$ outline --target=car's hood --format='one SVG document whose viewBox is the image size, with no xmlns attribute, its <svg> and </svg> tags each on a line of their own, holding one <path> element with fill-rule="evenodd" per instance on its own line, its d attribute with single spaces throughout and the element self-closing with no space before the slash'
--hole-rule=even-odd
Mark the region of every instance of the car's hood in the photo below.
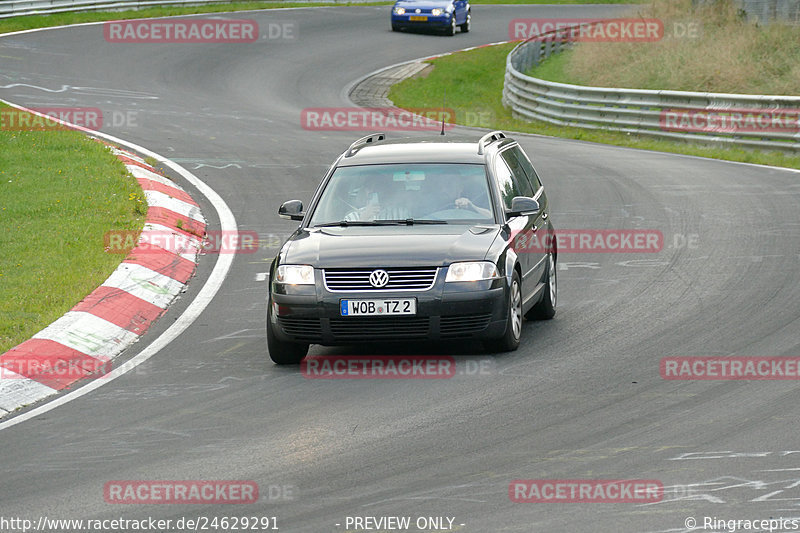
<svg viewBox="0 0 800 533">
<path fill-rule="evenodd" d="M 311 264 L 318 268 L 412 266 L 443 266 L 459 260 L 483 260 L 500 229 L 497 225 L 466 226 L 462 225 L 419 225 L 417 226 L 341 227 L 320 228 L 309 230 L 301 230 L 283 249 L 282 263 L 299 264 Z"/>
<path fill-rule="evenodd" d="M 435 8 L 444 8 L 451 4 L 451 0 L 400 0 L 395 3 L 395 6 L 411 9 L 419 8 L 425 10 L 429 10 Z"/>
</svg>

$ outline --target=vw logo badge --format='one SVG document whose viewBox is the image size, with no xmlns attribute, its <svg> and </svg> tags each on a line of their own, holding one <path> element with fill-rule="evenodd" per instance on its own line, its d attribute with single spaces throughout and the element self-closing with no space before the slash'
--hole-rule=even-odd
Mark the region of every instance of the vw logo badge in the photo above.
<svg viewBox="0 0 800 533">
<path fill-rule="evenodd" d="M 389 277 L 388 273 L 384 270 L 379 269 L 372 272 L 369 277 L 369 281 L 372 286 L 376 288 L 381 288 L 387 285 L 389 281 Z"/>
<path fill-rule="evenodd" d="M 421 14 L 421 9 L 417 8 L 415 11 L 415 13 L 419 14 L 420 12 Z"/>
</svg>

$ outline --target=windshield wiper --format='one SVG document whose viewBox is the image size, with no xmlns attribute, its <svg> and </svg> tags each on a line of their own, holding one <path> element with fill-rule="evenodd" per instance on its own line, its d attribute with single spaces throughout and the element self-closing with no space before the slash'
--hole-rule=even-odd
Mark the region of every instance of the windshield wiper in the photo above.
<svg viewBox="0 0 800 533">
<path fill-rule="evenodd" d="M 430 224 L 448 224 L 448 222 L 444 220 L 430 219 L 421 219 L 408 218 L 404 219 L 379 220 L 378 222 L 386 222 L 401 225 Z"/>
<path fill-rule="evenodd" d="M 341 221 L 316 224 L 312 227 L 333 227 L 338 226 L 342 227 L 353 226 L 378 226 L 401 225 L 430 224 L 448 224 L 448 222 L 443 220 L 423 219 L 418 219 L 409 218 L 405 219 L 381 219 L 370 221 L 362 221 L 358 220 L 354 221 L 341 220 Z"/>
<path fill-rule="evenodd" d="M 339 226 L 343 227 L 352 226 L 372 226 L 395 225 L 395 222 L 388 221 L 363 221 L 357 220 L 353 221 L 341 220 L 341 221 L 316 224 L 312 227 L 330 227 Z"/>
</svg>

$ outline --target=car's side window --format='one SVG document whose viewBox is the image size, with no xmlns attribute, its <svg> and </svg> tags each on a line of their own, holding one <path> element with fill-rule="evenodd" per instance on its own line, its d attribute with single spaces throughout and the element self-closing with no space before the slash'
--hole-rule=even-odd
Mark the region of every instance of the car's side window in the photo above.
<svg viewBox="0 0 800 533">
<path fill-rule="evenodd" d="M 522 196 L 532 197 L 534 193 L 533 189 L 528 179 L 524 170 L 512 152 L 513 148 L 502 152 L 500 155 L 512 171 L 512 178 L 514 181 L 518 190 L 520 191 Z"/>
<path fill-rule="evenodd" d="M 533 188 L 535 194 L 542 186 L 541 182 L 532 164 L 523 151 L 517 146 L 516 146 L 506 152 L 507 153 L 511 153 L 518 162 L 520 166 L 524 171 L 528 178 Z"/>
<path fill-rule="evenodd" d="M 522 195 L 514 178 L 511 170 L 502 157 L 497 157 L 495 161 L 495 175 L 500 193 L 502 197 L 505 208 L 510 209 L 512 200 L 516 196 Z"/>
</svg>

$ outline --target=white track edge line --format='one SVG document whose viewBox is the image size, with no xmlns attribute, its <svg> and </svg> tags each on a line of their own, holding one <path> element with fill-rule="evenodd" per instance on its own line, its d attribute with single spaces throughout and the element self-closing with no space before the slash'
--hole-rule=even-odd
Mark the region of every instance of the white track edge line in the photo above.
<svg viewBox="0 0 800 533">
<path fill-rule="evenodd" d="M 186 330 L 206 308 L 221 287 L 231 267 L 235 254 L 220 254 L 209 277 L 194 299 L 172 325 L 153 341 L 141 352 L 120 366 L 115 368 L 101 380 L 93 380 L 75 390 L 8 420 L 0 423 L 0 431 L 4 430 L 48 412 L 62 405 L 77 399 L 118 378 L 154 356 Z M 152 158 L 175 171 L 183 177 L 208 199 L 218 214 L 222 231 L 237 232 L 237 225 L 234 215 L 223 199 L 212 188 L 181 166 L 154 152 L 138 145 L 101 132 L 79 128 L 80 130 L 129 148 L 139 153 Z M 20 110 L 32 112 L 21 106 L 0 99 L 0 102 Z"/>
</svg>

